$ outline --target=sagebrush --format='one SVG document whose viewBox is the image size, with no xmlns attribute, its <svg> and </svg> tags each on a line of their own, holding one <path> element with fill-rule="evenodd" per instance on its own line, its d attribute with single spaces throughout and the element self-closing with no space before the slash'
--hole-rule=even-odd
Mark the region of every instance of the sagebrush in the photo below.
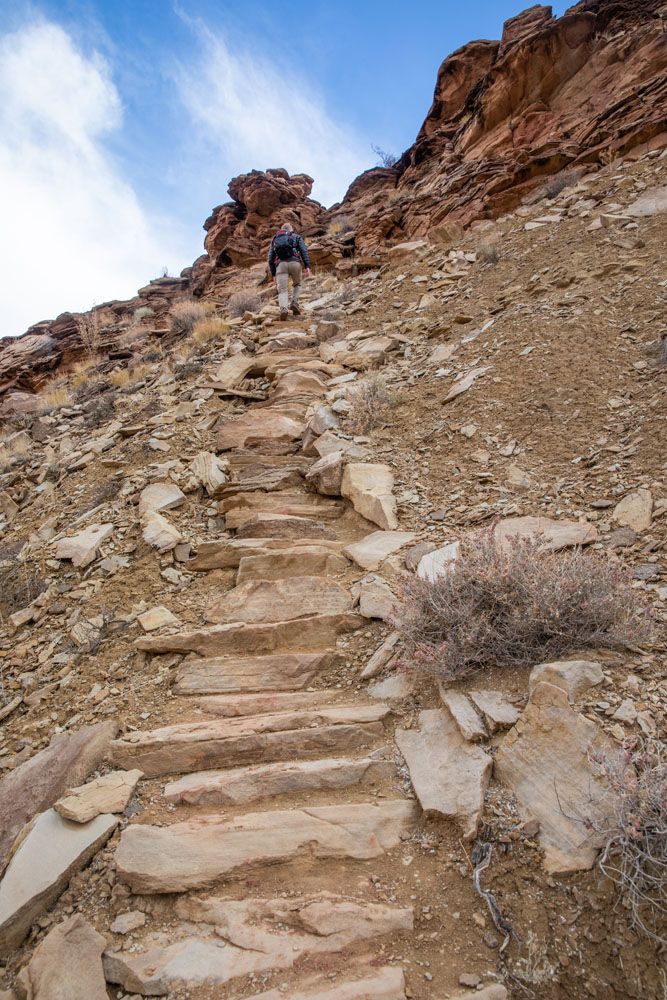
<svg viewBox="0 0 667 1000">
<path fill-rule="evenodd" d="M 366 434 L 388 421 L 392 407 L 397 403 L 397 395 L 390 387 L 385 377 L 373 372 L 348 393 L 348 400 L 351 407 L 346 420 L 348 428 L 355 434 Z"/>
<path fill-rule="evenodd" d="M 261 300 L 258 294 L 248 291 L 239 291 L 230 296 L 227 305 L 227 310 L 230 316 L 235 317 L 243 316 L 246 312 L 257 313 L 261 306 Z"/>
<path fill-rule="evenodd" d="M 208 310 L 203 304 L 194 300 L 183 300 L 176 303 L 172 306 L 170 318 L 172 332 L 177 335 L 182 336 L 189 336 L 196 324 L 205 318 Z"/>
<path fill-rule="evenodd" d="M 493 665 L 508 666 L 530 665 L 557 659 L 569 651 L 588 646 L 613 648 L 640 641 L 649 630 L 645 610 L 632 586 L 630 573 L 608 560 L 576 549 L 558 553 L 546 550 L 543 541 L 511 539 L 499 542 L 492 528 L 464 539 L 457 558 L 445 573 L 434 580 L 411 577 L 403 582 L 403 602 L 398 625 L 406 645 L 411 664 L 450 680 Z"/>
<path fill-rule="evenodd" d="M 607 842 L 600 859 L 601 870 L 618 885 L 621 898 L 628 910 L 633 928 L 662 944 L 666 944 L 667 912 L 667 750 L 664 744 L 656 739 L 645 739 L 614 753 L 596 755 L 594 759 L 614 793 L 615 825 L 609 832 Z"/>
<path fill-rule="evenodd" d="M 498 242 L 484 241 L 479 244 L 476 253 L 477 261 L 481 263 L 495 264 L 499 262 L 500 256 Z"/>
</svg>

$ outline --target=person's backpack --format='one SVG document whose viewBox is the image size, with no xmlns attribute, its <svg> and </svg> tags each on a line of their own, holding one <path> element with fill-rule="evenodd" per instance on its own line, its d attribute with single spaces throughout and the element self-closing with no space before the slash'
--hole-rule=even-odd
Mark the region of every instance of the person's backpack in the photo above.
<svg viewBox="0 0 667 1000">
<path fill-rule="evenodd" d="M 295 246 L 295 239 L 293 234 L 287 233 L 278 233 L 274 239 L 274 252 L 280 261 L 289 261 L 294 258 Z"/>
</svg>

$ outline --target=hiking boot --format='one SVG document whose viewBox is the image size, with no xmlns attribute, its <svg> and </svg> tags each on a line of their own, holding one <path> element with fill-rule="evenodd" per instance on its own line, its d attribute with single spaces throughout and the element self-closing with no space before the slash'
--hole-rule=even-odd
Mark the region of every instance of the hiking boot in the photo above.
<svg viewBox="0 0 667 1000">
<path fill-rule="evenodd" d="M 291 310 L 293 314 L 298 316 L 302 314 L 302 311 L 298 303 L 293 302 L 291 305 Z"/>
<path fill-rule="evenodd" d="M 288 317 L 288 310 L 284 309 L 283 308 L 280 312 L 280 317 L 279 317 L 281 321 L 286 321 Z"/>
</svg>

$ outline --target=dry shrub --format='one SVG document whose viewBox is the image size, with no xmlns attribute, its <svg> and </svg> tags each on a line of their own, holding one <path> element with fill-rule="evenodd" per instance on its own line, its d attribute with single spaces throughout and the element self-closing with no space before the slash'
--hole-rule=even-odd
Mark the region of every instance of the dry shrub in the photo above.
<svg viewBox="0 0 667 1000">
<path fill-rule="evenodd" d="M 490 264 L 494 264 L 498 263 L 500 256 L 498 245 L 496 242 L 484 241 L 479 244 L 476 253 L 477 261 L 481 263 Z"/>
<path fill-rule="evenodd" d="M 612 754 L 598 754 L 593 758 L 614 793 L 615 823 L 600 859 L 601 870 L 618 885 L 621 898 L 629 911 L 633 927 L 662 945 L 666 944 L 665 930 L 667 915 L 667 747 L 657 739 L 636 740 Z"/>
<path fill-rule="evenodd" d="M 660 338 L 654 346 L 652 351 L 654 358 L 656 364 L 661 367 L 667 367 L 667 332 L 661 335 Z"/>
<path fill-rule="evenodd" d="M 350 390 L 348 397 L 351 407 L 346 422 L 352 433 L 357 434 L 366 434 L 381 425 L 387 422 L 391 409 L 397 402 L 397 394 L 390 389 L 385 377 L 377 373 L 368 376 L 354 388 Z"/>
<path fill-rule="evenodd" d="M 112 418 L 115 414 L 115 401 L 113 392 L 107 392 L 91 400 L 84 406 L 85 422 L 88 427 L 98 427 Z"/>
<path fill-rule="evenodd" d="M 335 237 L 353 231 L 354 227 L 351 220 L 350 216 L 343 215 L 330 223 L 327 231 L 330 236 Z"/>
<path fill-rule="evenodd" d="M 77 319 L 77 324 L 79 336 L 84 349 L 89 358 L 93 359 L 99 354 L 101 338 L 101 329 L 100 318 L 97 312 L 88 313 L 80 315 Z"/>
<path fill-rule="evenodd" d="M 545 551 L 539 540 L 512 540 L 501 545 L 491 529 L 463 539 L 459 556 L 446 573 L 433 581 L 410 576 L 404 583 L 402 614 L 398 624 L 415 665 L 449 681 L 488 666 L 521 666 L 556 660 L 569 651 L 588 646 L 616 648 L 639 641 L 648 630 L 647 617 L 636 591 L 631 589 L 631 575 L 612 562 L 577 550 L 562 552 Z"/>
<path fill-rule="evenodd" d="M 131 376 L 128 368 L 118 368 L 110 373 L 109 380 L 112 386 L 116 388 L 121 388 L 127 385 L 130 381 Z"/>
<path fill-rule="evenodd" d="M 258 294 L 248 291 L 240 291 L 230 296 L 227 305 L 227 310 L 230 316 L 235 317 L 243 316 L 246 312 L 257 313 L 261 307 L 261 300 Z"/>
<path fill-rule="evenodd" d="M 71 405 L 72 400 L 69 389 L 65 386 L 55 387 L 41 395 L 39 410 L 39 414 L 47 414 L 57 409 Z"/>
<path fill-rule="evenodd" d="M 223 319 L 219 317 L 212 316 L 198 322 L 195 326 L 192 332 L 192 340 L 196 345 L 201 346 L 212 340 L 217 339 L 227 334 L 230 328 L 228 323 Z"/>
<path fill-rule="evenodd" d="M 24 563 L 19 562 L 13 553 L 8 550 L 3 550 L 0 554 L 0 573 L 3 583 L 0 593 L 0 619 L 7 617 L 11 614 L 26 607 L 47 588 L 46 581 Z"/>
<path fill-rule="evenodd" d="M 171 311 L 171 329 L 174 334 L 181 336 L 189 336 L 197 323 L 205 319 L 208 310 L 203 304 L 194 300 L 182 300 L 173 305 Z"/>
<path fill-rule="evenodd" d="M 142 306 L 134 310 L 133 314 L 133 318 L 136 322 L 140 322 L 155 315 L 154 311 L 151 307 L 147 306 Z"/>
</svg>

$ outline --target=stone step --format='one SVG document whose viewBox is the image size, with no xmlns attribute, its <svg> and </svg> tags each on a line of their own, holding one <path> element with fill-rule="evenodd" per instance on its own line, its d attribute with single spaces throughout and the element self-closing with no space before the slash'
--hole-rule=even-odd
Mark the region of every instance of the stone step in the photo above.
<svg viewBox="0 0 667 1000">
<path fill-rule="evenodd" d="M 336 540 L 336 533 L 321 521 L 312 518 L 273 513 L 255 512 L 237 529 L 237 538 L 265 537 L 278 538 Z"/>
<path fill-rule="evenodd" d="M 278 494 L 274 493 L 263 495 L 252 492 L 245 493 L 241 492 L 232 497 L 220 501 L 217 508 L 221 514 L 226 514 L 236 509 L 261 509 L 266 511 L 289 504 L 306 504 L 323 512 L 321 516 L 326 517 L 328 512 L 332 512 L 329 516 L 336 517 L 340 515 L 334 511 L 341 511 L 345 510 L 345 504 L 330 498 L 322 497 L 315 493 L 298 490 L 291 491 L 285 490 Z"/>
<path fill-rule="evenodd" d="M 298 859 L 346 858 L 364 860 L 375 858 L 398 846 L 402 837 L 410 833 L 417 816 L 417 806 L 408 800 L 371 802 L 247 814 L 222 822 L 214 814 L 166 827 L 132 824 L 122 832 L 115 858 L 118 881 L 139 894 L 185 892 L 192 889 L 209 888 L 218 882 L 267 865 L 289 862 Z"/>
<path fill-rule="evenodd" d="M 136 648 L 153 653 L 180 652 L 193 652 L 206 657 L 243 654 L 247 653 L 259 655 L 290 650 L 297 652 L 323 651 L 334 646 L 337 638 L 342 634 L 354 631 L 365 624 L 365 619 L 355 613 L 328 615 L 317 615 L 293 621 L 254 625 L 242 623 L 224 624 L 171 635 L 155 636 L 144 636 L 135 641 Z"/>
<path fill-rule="evenodd" d="M 271 505 L 258 505 L 253 508 L 244 507 L 230 510 L 225 516 L 225 529 L 231 531 L 236 531 L 252 520 L 257 514 L 279 515 L 286 517 L 309 518 L 321 521 L 328 521 L 335 520 L 341 517 L 345 511 L 341 506 L 330 508 L 319 507 L 306 503 L 286 502 L 281 504 Z M 280 498 L 280 493 L 270 494 Z"/>
<path fill-rule="evenodd" d="M 319 976 L 301 984 L 296 990 L 290 990 L 289 1000 L 405 1000 L 405 978 L 402 968 L 391 966 L 382 967 L 373 972 L 369 972 L 367 965 L 356 978 L 332 981 L 330 977 Z M 259 994 L 254 994 L 245 1000 L 287 1000 L 287 994 L 279 987 Z"/>
<path fill-rule="evenodd" d="M 206 610 L 204 617 L 206 621 L 215 624 L 242 622 L 253 624 L 291 621 L 318 614 L 334 615 L 351 611 L 353 603 L 350 593 L 334 581 L 319 576 L 300 576 L 274 580 L 250 580 L 238 585 L 216 601 Z"/>
<path fill-rule="evenodd" d="M 266 693 L 250 694 L 214 695 L 196 700 L 195 705 L 208 715 L 219 716 L 229 718 L 317 708 L 343 699 L 341 689 L 332 688 L 312 691 L 280 692 L 270 691 Z"/>
<path fill-rule="evenodd" d="M 187 570 L 204 571 L 220 568 L 239 568 L 241 558 L 266 555 L 281 552 L 297 555 L 300 553 L 339 554 L 342 546 L 340 542 L 323 539 L 304 541 L 289 539 L 265 538 L 225 539 L 199 544 L 197 557 L 187 562 Z"/>
<path fill-rule="evenodd" d="M 295 711 L 267 715 L 184 723 L 144 732 L 131 732 L 111 743 L 111 759 L 117 765 L 140 768 L 147 777 L 180 773 L 208 768 L 244 765 L 255 763 L 317 757 L 351 748 L 367 747 L 383 734 L 382 720 L 391 712 L 387 705 L 380 703 L 374 705 L 335 706 L 314 711 Z"/>
<path fill-rule="evenodd" d="M 289 969 L 309 956 L 340 953 L 357 942 L 368 941 L 384 935 L 411 931 L 413 927 L 413 909 L 395 907 L 322 892 L 315 894 L 288 898 L 231 900 L 217 897 L 206 899 L 186 896 L 175 904 L 176 917 L 184 923 L 158 935 L 147 951 L 107 951 L 104 956 L 104 970 L 108 981 L 122 985 L 125 990 L 152 996 L 170 994 L 176 989 L 220 985 L 242 977 Z M 193 937 L 196 924 L 203 924 L 201 933 Z M 281 992 L 281 1000 L 287 1000 L 286 994 Z"/>
<path fill-rule="evenodd" d="M 312 546 L 312 551 L 303 546 L 298 549 L 244 557 L 240 560 L 236 581 L 237 585 L 253 580 L 274 580 L 300 576 L 333 576 L 345 573 L 349 567 L 349 561 L 343 556 Z"/>
<path fill-rule="evenodd" d="M 220 771 L 204 771 L 187 775 L 167 785 L 164 792 L 166 799 L 172 803 L 203 806 L 224 805 L 243 805 L 257 800 L 295 792 L 328 790 L 360 785 L 375 784 L 396 774 L 396 766 L 390 761 L 365 757 L 361 758 L 328 758 L 310 761 L 291 761 L 237 768 Z"/>
<path fill-rule="evenodd" d="M 220 694 L 238 692 L 271 691 L 289 691 L 307 686 L 318 673 L 339 663 L 342 659 L 337 653 L 325 651 L 310 653 L 290 653 L 238 658 L 232 657 L 218 657 L 187 661 L 178 668 L 174 690 L 179 694 Z"/>
</svg>

